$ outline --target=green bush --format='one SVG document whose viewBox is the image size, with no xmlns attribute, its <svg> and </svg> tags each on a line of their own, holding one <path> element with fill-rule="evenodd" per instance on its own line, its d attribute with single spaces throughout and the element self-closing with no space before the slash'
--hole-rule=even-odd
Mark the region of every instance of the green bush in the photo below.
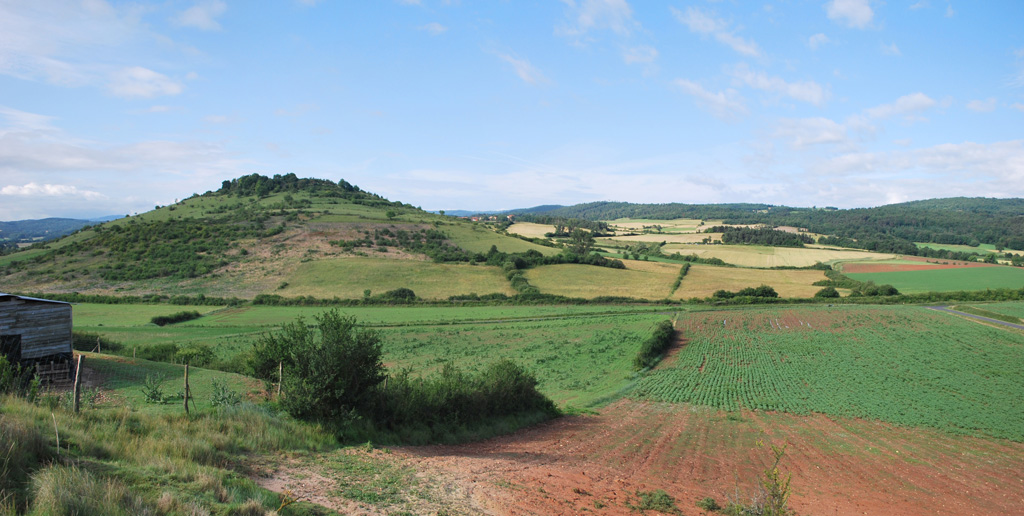
<svg viewBox="0 0 1024 516">
<path fill-rule="evenodd" d="M 815 293 L 814 297 L 819 298 L 839 298 L 840 296 L 839 292 L 832 286 L 828 286 Z"/>
<path fill-rule="evenodd" d="M 197 311 L 182 311 L 166 316 L 154 316 L 151 320 L 152 323 L 158 326 L 163 326 L 196 319 L 200 318 L 201 314 Z"/>
<path fill-rule="evenodd" d="M 660 360 L 662 355 L 671 345 L 676 332 L 673 323 L 669 319 L 658 323 L 651 337 L 644 342 L 634 360 L 634 369 L 639 370 L 652 367 Z"/>
<path fill-rule="evenodd" d="M 291 323 L 286 323 L 278 333 L 264 335 L 256 341 L 250 361 L 254 374 L 263 379 L 276 381 L 277 365 L 281 364 L 284 373 L 282 406 L 296 418 L 331 420 L 338 419 L 364 406 L 370 390 L 385 379 L 379 333 L 356 328 L 354 318 L 341 316 L 337 310 L 330 310 L 314 317 L 318 330 L 309 328 L 302 317 Z"/>
</svg>

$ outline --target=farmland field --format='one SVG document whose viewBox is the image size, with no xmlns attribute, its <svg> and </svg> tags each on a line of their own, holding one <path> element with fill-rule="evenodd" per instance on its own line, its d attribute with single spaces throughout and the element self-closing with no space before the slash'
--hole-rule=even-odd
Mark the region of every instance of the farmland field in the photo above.
<svg viewBox="0 0 1024 516">
<path fill-rule="evenodd" d="M 781 297 L 811 297 L 821 288 L 812 284 L 818 280 L 825 279 L 824 272 L 819 270 L 788 270 L 750 269 L 697 265 L 693 265 L 673 297 L 677 299 L 702 298 L 711 296 L 715 291 L 722 289 L 735 292 L 747 287 L 756 287 L 762 284 L 772 286 Z"/>
<path fill-rule="evenodd" d="M 1024 441 L 1024 368 L 1024 333 L 987 326 L 918 307 L 861 308 L 857 307 L 800 307 L 693 313 L 678 322 L 688 341 L 670 364 L 657 369 L 642 379 L 632 396 L 645 400 L 695 403 L 731 410 L 749 409 L 876 419 L 909 426 L 926 426 L 952 432 Z"/>
<path fill-rule="evenodd" d="M 975 305 L 977 308 L 1017 318 L 1024 319 L 1024 302 L 1002 302 L 1000 303 L 992 303 Z"/>
<path fill-rule="evenodd" d="M 566 320 L 536 321 L 449 326 L 417 326 L 383 329 L 385 358 L 386 363 L 397 368 L 406 367 L 422 372 L 438 369 L 448 362 L 464 367 L 476 367 L 503 358 L 509 358 L 525 367 L 537 376 L 540 390 L 560 405 L 587 407 L 613 399 L 636 376 L 632 369 L 633 358 L 658 321 L 668 319 L 672 315 L 651 313 L 614 315 Z"/>
<path fill-rule="evenodd" d="M 545 234 L 554 232 L 555 229 L 553 225 L 549 225 L 525 222 L 516 222 L 506 230 L 511 233 L 531 238 L 544 238 Z"/>
<path fill-rule="evenodd" d="M 727 263 L 745 267 L 755 267 L 762 268 L 786 266 L 797 267 L 811 266 L 818 262 L 824 263 L 847 260 L 881 260 L 894 258 L 891 254 L 876 253 L 863 251 L 810 248 L 791 248 L 745 245 L 678 245 L 668 244 L 663 249 L 663 253 L 670 254 L 677 252 L 683 255 L 695 254 L 703 258 L 719 258 Z"/>
<path fill-rule="evenodd" d="M 499 234 L 492 230 L 484 227 L 460 224 L 448 226 L 442 226 L 441 230 L 448 234 L 453 242 L 460 247 L 474 253 L 487 253 L 493 244 L 499 251 L 511 253 L 534 250 L 546 255 L 558 254 L 561 249 L 544 246 L 525 241 L 517 238 Z"/>
<path fill-rule="evenodd" d="M 1005 266 L 993 266 L 991 267 L 973 267 L 893 272 L 847 273 L 850 278 L 860 281 L 872 281 L 878 284 L 891 284 L 902 292 L 908 293 L 933 291 L 937 292 L 979 290 L 1003 288 L 1024 288 L 1024 269 Z"/>
<path fill-rule="evenodd" d="M 668 297 L 673 283 L 680 269 L 680 265 L 635 261 L 626 261 L 627 270 L 574 264 L 565 264 L 542 266 L 528 270 L 525 275 L 530 283 L 544 293 L 583 298 L 593 298 L 601 296 L 621 296 L 645 299 L 664 299 Z"/>
<path fill-rule="evenodd" d="M 451 295 L 473 293 L 483 294 L 494 293 L 515 294 L 499 268 L 493 267 L 447 264 L 438 264 L 424 261 L 363 258 L 338 258 L 338 259 L 314 261 L 301 264 L 289 278 L 290 284 L 286 292 L 280 292 L 289 296 L 304 295 L 325 298 L 339 297 L 344 299 L 361 298 L 365 289 L 372 289 L 374 295 L 400 288 L 410 288 L 420 297 L 426 299 L 445 299 Z"/>
</svg>

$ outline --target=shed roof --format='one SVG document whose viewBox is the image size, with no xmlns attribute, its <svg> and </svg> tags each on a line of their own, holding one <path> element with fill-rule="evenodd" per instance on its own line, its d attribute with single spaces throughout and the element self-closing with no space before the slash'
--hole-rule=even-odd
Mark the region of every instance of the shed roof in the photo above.
<svg viewBox="0 0 1024 516">
<path fill-rule="evenodd" d="M 66 304 L 70 305 L 71 303 L 62 301 L 42 299 L 16 295 L 4 293 L 0 292 L 0 301 L 6 301 L 10 299 L 16 299 L 28 301 L 32 301 L 48 303 L 62 304 Z"/>
</svg>

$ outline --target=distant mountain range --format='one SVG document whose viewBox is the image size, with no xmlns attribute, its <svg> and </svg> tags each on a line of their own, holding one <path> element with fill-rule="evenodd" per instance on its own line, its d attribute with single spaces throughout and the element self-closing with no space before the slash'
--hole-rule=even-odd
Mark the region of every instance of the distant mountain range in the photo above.
<svg viewBox="0 0 1024 516">
<path fill-rule="evenodd" d="M 13 221 L 0 221 L 0 242 L 7 243 L 29 243 L 56 239 L 74 232 L 86 226 L 119 219 L 124 215 L 111 215 L 92 219 L 50 218 Z"/>
</svg>

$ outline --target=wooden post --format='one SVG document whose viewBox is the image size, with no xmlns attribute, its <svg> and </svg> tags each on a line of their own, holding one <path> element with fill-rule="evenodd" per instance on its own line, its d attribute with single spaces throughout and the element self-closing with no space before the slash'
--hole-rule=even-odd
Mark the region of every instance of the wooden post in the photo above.
<svg viewBox="0 0 1024 516">
<path fill-rule="evenodd" d="M 79 354 L 75 374 L 73 393 L 74 400 L 73 401 L 73 409 L 75 413 L 79 413 L 80 403 L 81 379 L 81 368 L 84 355 Z"/>
<path fill-rule="evenodd" d="M 101 344 L 101 337 L 99 336 L 97 336 L 97 349 L 99 353 L 102 353 Z"/>
<path fill-rule="evenodd" d="M 188 403 L 190 395 L 189 383 L 188 379 L 189 373 L 189 364 L 186 362 L 184 372 L 184 407 L 186 415 L 189 415 L 189 410 Z"/>
<path fill-rule="evenodd" d="M 279 362 L 279 380 L 277 388 L 277 398 L 279 399 L 281 395 L 281 391 L 283 380 L 283 362 Z"/>
</svg>

